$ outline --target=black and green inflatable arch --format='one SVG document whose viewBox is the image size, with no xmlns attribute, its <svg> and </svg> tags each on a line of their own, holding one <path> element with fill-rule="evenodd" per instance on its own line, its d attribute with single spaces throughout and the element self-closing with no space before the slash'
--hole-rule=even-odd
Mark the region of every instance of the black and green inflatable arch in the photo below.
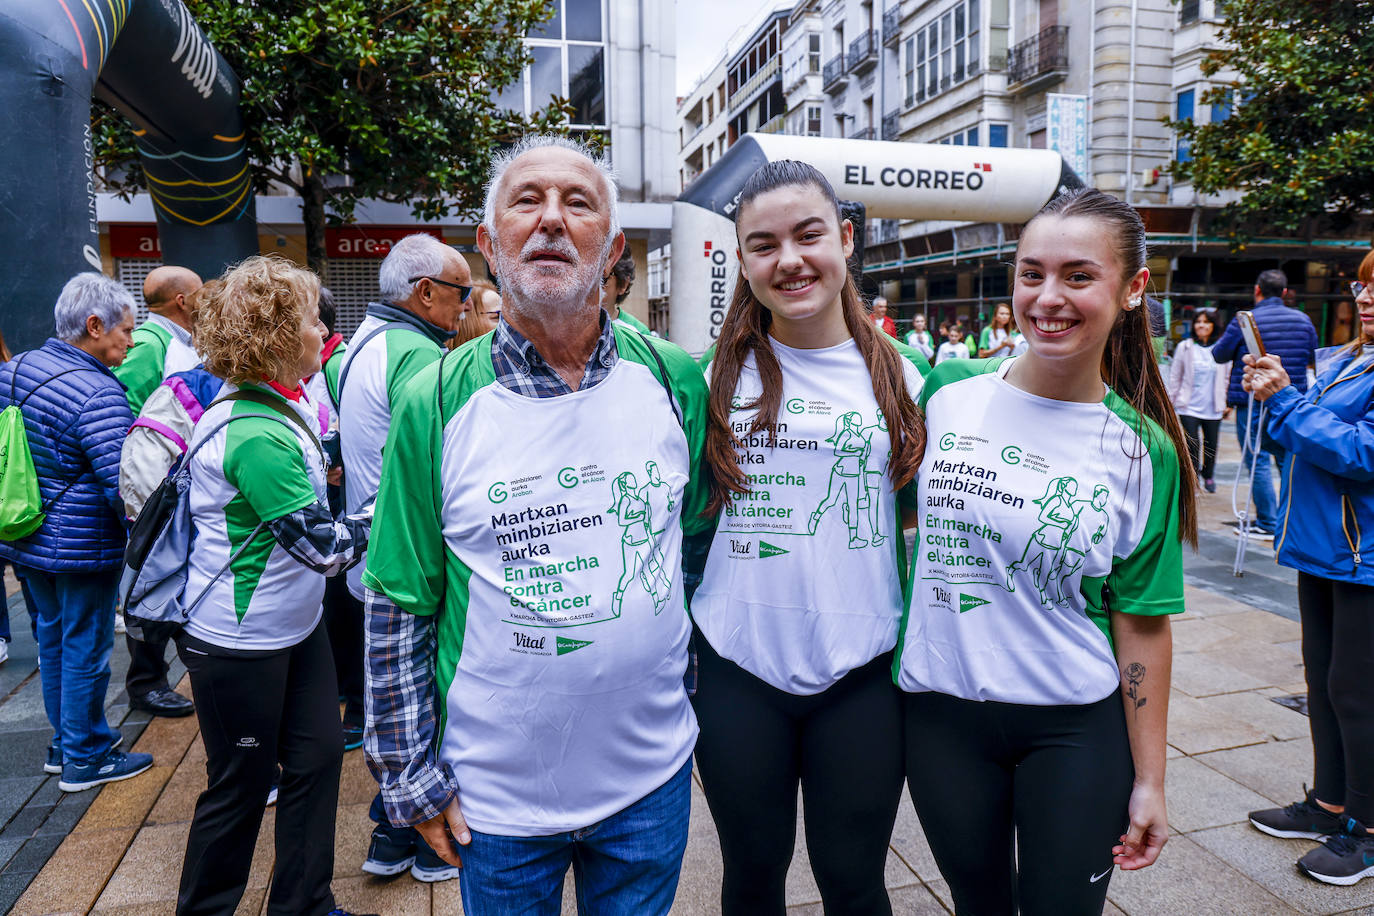
<svg viewBox="0 0 1374 916">
<path fill-rule="evenodd" d="M 258 250 L 253 191 L 239 106 L 240 81 L 179 0 L 24 0 L 0 6 L 0 200 L 0 327 L 13 351 L 34 346 L 52 334 L 52 306 L 65 280 L 82 270 L 100 270 L 90 111 L 92 97 L 100 98 L 124 114 L 133 126 L 156 215 L 164 263 L 186 266 L 207 277 Z"/>
</svg>

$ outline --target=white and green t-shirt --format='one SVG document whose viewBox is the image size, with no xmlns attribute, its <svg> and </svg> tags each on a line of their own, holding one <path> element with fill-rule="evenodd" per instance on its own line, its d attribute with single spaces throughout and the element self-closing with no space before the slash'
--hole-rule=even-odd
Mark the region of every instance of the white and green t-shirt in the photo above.
<svg viewBox="0 0 1374 916">
<path fill-rule="evenodd" d="M 198 596 L 261 522 L 274 520 L 314 503 L 325 495 L 325 475 L 318 445 L 288 420 L 251 417 L 233 421 L 218 431 L 192 458 L 190 504 L 196 535 L 189 562 L 186 596 Z M 293 560 L 265 526 L 219 578 L 191 614 L 185 632 L 207 643 L 234 650 L 274 650 L 294 646 L 311 633 L 320 619 L 325 577 Z M 199 420 L 191 447 L 231 414 L 268 414 L 271 408 L 241 400 L 214 404 Z M 299 414 L 312 429 L 319 425 L 318 409 L 304 394 L 297 403 L 280 397 L 283 405 Z M 227 382 L 221 396 L 237 389 Z M 254 388 L 280 398 L 267 387 Z"/>
<path fill-rule="evenodd" d="M 1009 384 L 1004 377 L 1014 358 L 942 363 L 929 375 L 922 399 L 927 421 L 927 448 L 918 478 L 919 540 L 914 551 L 911 601 L 903 622 L 895 670 L 897 685 L 910 692 L 936 691 L 966 699 L 1037 705 L 1085 705 L 1108 697 L 1121 681 L 1110 638 L 1109 611 L 1152 616 L 1184 611 L 1178 504 L 1179 474 L 1176 453 L 1164 432 L 1109 389 L 1101 403 L 1065 402 L 1038 397 Z"/>
<path fill-rule="evenodd" d="M 392 419 L 392 409 L 406 383 L 426 366 L 440 359 L 444 352 L 441 346 L 416 328 L 394 328 L 376 335 L 360 349 L 358 343 L 388 321 L 370 314 L 360 325 L 349 343 L 340 372 L 347 371 L 347 385 L 339 394 L 339 424 L 341 452 L 345 471 L 345 501 L 347 512 L 356 513 L 377 494 L 383 463 L 383 446 L 387 439 Z M 361 578 L 367 562 L 365 558 L 346 572 L 348 589 L 360 601 L 364 595 Z"/>
<path fill-rule="evenodd" d="M 870 373 L 853 339 L 833 347 L 800 351 L 771 340 L 783 377 L 782 403 L 774 429 L 750 433 L 761 383 L 751 355 L 742 367 L 729 422 L 742 445 L 737 458 L 750 483 L 749 493 L 734 497 L 721 511 L 702 583 L 692 599 L 692 616 L 716 651 L 776 688 L 798 695 L 816 694 L 894 646 L 903 602 L 906 555 L 896 496 L 886 472 L 891 450 L 887 426 L 874 397 Z M 920 354 L 892 341 L 903 353 L 908 393 L 917 398 L 922 386 Z"/>
<path fill-rule="evenodd" d="M 1009 338 L 1009 330 L 993 327 L 989 325 L 983 328 L 980 335 L 979 346 L 980 351 L 991 351 Z M 994 355 L 1001 357 L 1011 355 L 1000 350 Z"/>
<path fill-rule="evenodd" d="M 391 429 L 364 584 L 413 614 L 437 616 L 436 688 L 441 700 L 439 757 L 453 768 L 465 818 L 478 831 L 511 836 L 542 835 L 594 825 L 663 785 L 690 757 L 698 728 L 683 685 L 690 625 L 685 606 L 680 561 L 683 534 L 707 529 L 697 471 L 704 433 L 706 388 L 698 366 L 680 349 L 617 326 L 618 361 L 600 384 L 561 396 L 530 399 L 495 381 L 490 334 L 464 345 L 441 364 L 421 371 L 402 395 Z M 670 385 L 685 422 L 675 416 L 649 347 L 670 367 Z"/>
</svg>

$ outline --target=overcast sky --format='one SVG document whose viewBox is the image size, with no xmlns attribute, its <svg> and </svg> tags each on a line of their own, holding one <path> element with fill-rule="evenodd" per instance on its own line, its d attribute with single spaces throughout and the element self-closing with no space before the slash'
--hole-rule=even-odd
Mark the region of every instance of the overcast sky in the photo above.
<svg viewBox="0 0 1374 916">
<path fill-rule="evenodd" d="M 700 76 L 716 63 L 730 37 L 764 7 L 773 8 L 776 0 L 676 0 L 677 32 L 676 36 L 677 92 L 679 96 L 686 94 Z"/>
</svg>

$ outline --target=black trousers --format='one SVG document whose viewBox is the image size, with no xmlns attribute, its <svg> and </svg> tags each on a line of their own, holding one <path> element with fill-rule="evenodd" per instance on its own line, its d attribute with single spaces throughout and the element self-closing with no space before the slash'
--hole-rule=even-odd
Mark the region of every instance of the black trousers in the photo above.
<svg viewBox="0 0 1374 916">
<path fill-rule="evenodd" d="M 1094 704 L 1077 706 L 1036 706 L 970 701 L 931 692 L 905 695 L 906 766 L 909 791 L 941 874 L 948 881 L 958 916 L 1101 916 L 1113 867 L 1113 849 L 1128 826 L 1127 807 L 1134 777 L 1120 692 Z"/>
<path fill-rule="evenodd" d="M 1314 792 L 1317 798 L 1333 805 L 1344 805 L 1348 815 L 1367 825 L 1374 825 L 1374 679 L 1374 587 L 1321 578 L 1300 571 L 1298 578 L 1298 592 L 1302 630 L 1302 647 L 1308 691 L 1309 720 L 1314 752 Z"/>
<path fill-rule="evenodd" d="M 364 604 L 349 593 L 345 574 L 327 578 L 323 606 L 323 611 L 337 676 L 338 695 L 345 703 L 343 723 L 361 727 L 364 722 L 363 694 L 364 686 Z"/>
<path fill-rule="evenodd" d="M 819 695 L 799 696 L 780 691 L 714 652 L 698 632 L 699 680 L 693 701 L 700 727 L 695 758 L 723 852 L 722 913 L 726 916 L 781 916 L 785 911 L 784 882 L 794 849 L 798 783 L 804 800 L 806 843 L 826 914 L 891 914 L 884 882 L 884 869 L 903 780 L 900 693 L 892 682 L 890 652 L 853 671 Z"/>
<path fill-rule="evenodd" d="M 334 837 L 342 752 L 334 669 L 325 628 L 318 625 L 309 637 L 290 649 L 247 658 L 207 654 L 208 647 L 183 637 L 177 647 L 190 675 L 198 719 L 207 754 L 208 785 L 197 801 L 181 875 L 177 915 L 233 914 L 244 892 L 267 797 L 280 761 L 281 775 L 275 826 L 275 868 L 267 911 L 275 916 L 323 916 L 335 907 L 330 885 L 334 864 Z"/>
<path fill-rule="evenodd" d="M 1205 419 L 1179 414 L 1179 420 L 1188 442 L 1189 452 L 1197 468 L 1199 476 L 1205 479 L 1212 479 L 1214 475 L 1221 419 Z M 1201 459 L 1199 463 L 1199 444 L 1202 448 Z"/>
<path fill-rule="evenodd" d="M 160 638 L 149 641 L 140 641 L 126 634 L 126 642 L 130 656 L 130 663 L 126 675 L 126 690 L 131 699 L 144 696 L 154 689 L 169 688 L 167 677 L 169 668 L 166 660 L 167 638 Z"/>
</svg>

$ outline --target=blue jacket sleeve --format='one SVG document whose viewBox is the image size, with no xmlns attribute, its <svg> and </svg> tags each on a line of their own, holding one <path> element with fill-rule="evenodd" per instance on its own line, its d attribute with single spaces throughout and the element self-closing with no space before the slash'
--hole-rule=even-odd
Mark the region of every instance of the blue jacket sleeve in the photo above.
<svg viewBox="0 0 1374 916">
<path fill-rule="evenodd" d="M 1211 350 L 1213 358 L 1217 364 L 1234 361 L 1237 357 L 1237 352 L 1244 342 L 1240 329 L 1239 322 L 1233 318 L 1220 338 Z"/>
<path fill-rule="evenodd" d="M 1266 403 L 1268 413 L 1267 430 L 1274 440 L 1306 461 L 1333 475 L 1357 481 L 1374 481 L 1374 414 L 1368 414 L 1352 423 L 1308 400 L 1290 384 L 1270 397 Z"/>
<path fill-rule="evenodd" d="M 119 494 L 119 467 L 123 443 L 134 419 L 123 392 L 111 388 L 100 391 L 85 405 L 75 430 L 80 446 L 91 466 L 99 488 L 118 518 L 124 519 L 126 515 L 123 499 Z"/>
</svg>

